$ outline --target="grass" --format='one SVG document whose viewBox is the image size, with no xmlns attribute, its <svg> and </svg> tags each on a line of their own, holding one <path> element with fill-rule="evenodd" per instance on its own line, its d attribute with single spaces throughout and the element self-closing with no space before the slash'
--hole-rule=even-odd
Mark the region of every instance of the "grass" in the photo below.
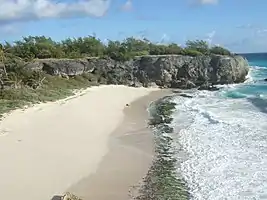
<svg viewBox="0 0 267 200">
<path fill-rule="evenodd" d="M 30 88 L 32 87 L 23 86 L 17 89 L 11 88 L 2 90 L 0 93 L 0 117 L 5 113 L 9 112 L 14 109 L 21 108 L 26 105 L 30 105 L 30 104 L 43 102 L 54 101 L 65 98 L 69 96 L 74 94 L 74 90 L 86 88 L 91 86 L 98 85 L 96 79 L 92 80 L 92 75 L 82 75 L 67 79 L 48 75 L 45 75 L 45 79 L 42 86 L 37 89 Z"/>
</svg>

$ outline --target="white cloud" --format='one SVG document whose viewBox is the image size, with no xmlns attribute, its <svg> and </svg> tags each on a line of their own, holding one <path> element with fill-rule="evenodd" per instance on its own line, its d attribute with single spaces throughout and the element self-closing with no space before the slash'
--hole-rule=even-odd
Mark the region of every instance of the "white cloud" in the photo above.
<svg viewBox="0 0 267 200">
<path fill-rule="evenodd" d="M 122 10 L 127 11 L 131 11 L 133 9 L 133 5 L 132 0 L 127 0 L 123 6 L 122 5 Z"/>
<path fill-rule="evenodd" d="M 207 34 L 208 38 L 212 38 L 211 39 L 215 36 L 216 32 L 214 29 L 213 31 Z"/>
<path fill-rule="evenodd" d="M 73 2 L 56 2 L 53 0 L 0 0 L 0 23 L 3 23 L 15 21 L 25 21 L 34 19 L 51 18 L 58 18 L 74 16 L 80 16 L 85 15 L 99 17 L 103 16 L 107 11 L 110 4 L 110 0 L 73 0 Z"/>
<path fill-rule="evenodd" d="M 188 0 L 191 5 L 206 5 L 211 4 L 215 5 L 215 4 L 219 3 L 219 0 Z"/>
<path fill-rule="evenodd" d="M 267 40 L 264 40 L 258 37 L 259 38 L 250 37 L 246 37 L 229 43 L 225 43 L 225 46 L 235 52 L 240 52 L 244 53 L 253 52 L 266 52 L 267 50 Z"/>
<path fill-rule="evenodd" d="M 267 33 L 267 29 L 260 29 L 256 31 L 257 33 L 257 34 L 261 35 L 265 35 Z"/>
<path fill-rule="evenodd" d="M 201 4 L 217 4 L 219 0 L 199 0 L 197 1 Z"/>
<path fill-rule="evenodd" d="M 161 44 L 168 43 L 170 41 L 170 37 L 165 33 L 164 33 L 161 38 L 159 43 Z"/>
<path fill-rule="evenodd" d="M 213 39 L 216 33 L 216 32 L 214 29 L 213 31 L 207 34 L 207 38 L 205 39 L 211 47 L 213 40 Z"/>
<path fill-rule="evenodd" d="M 243 24 L 245 25 L 241 25 L 237 26 L 237 28 L 247 31 L 249 31 L 253 33 L 253 37 L 264 36 L 266 36 L 267 34 L 267 28 L 260 25 L 250 24 Z"/>
<path fill-rule="evenodd" d="M 189 5 L 194 7 L 195 6 L 210 5 L 215 5 L 219 3 L 219 0 L 187 0 L 189 3 Z"/>
</svg>

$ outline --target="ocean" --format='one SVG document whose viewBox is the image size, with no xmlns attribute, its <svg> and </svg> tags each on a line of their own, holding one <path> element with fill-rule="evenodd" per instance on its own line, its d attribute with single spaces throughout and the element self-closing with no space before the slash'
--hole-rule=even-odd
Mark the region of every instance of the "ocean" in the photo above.
<svg viewBox="0 0 267 200">
<path fill-rule="evenodd" d="M 267 84 L 264 80 L 267 76 L 267 54 L 242 54 L 249 62 L 251 67 L 246 83 L 221 86 L 219 91 L 188 91 L 194 98 L 189 98 L 180 96 L 176 96 L 171 100 L 176 103 L 175 110 L 172 115 L 173 119 L 171 125 L 174 130 L 172 134 L 174 147 L 181 148 L 186 152 L 186 159 L 182 161 L 177 153 L 177 159 L 181 161 L 177 166 L 177 175 L 182 176 L 186 183 L 192 200 L 267 200 Z"/>
</svg>

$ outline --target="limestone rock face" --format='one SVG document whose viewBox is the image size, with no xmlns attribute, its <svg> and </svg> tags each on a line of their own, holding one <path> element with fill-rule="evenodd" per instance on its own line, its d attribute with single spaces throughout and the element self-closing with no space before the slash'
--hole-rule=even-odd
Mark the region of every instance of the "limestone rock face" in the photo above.
<svg viewBox="0 0 267 200">
<path fill-rule="evenodd" d="M 26 67 L 36 70 L 42 70 L 51 75 L 70 76 L 80 75 L 84 73 L 89 73 L 94 74 L 106 80 L 106 84 L 121 84 L 133 86 L 153 86 L 155 85 L 163 87 L 181 88 L 188 89 L 204 85 L 227 84 L 244 82 L 249 70 L 249 66 L 247 60 L 240 56 L 223 56 L 217 55 L 192 57 L 179 55 L 165 55 L 161 56 L 141 56 L 125 62 L 120 62 L 107 58 L 64 59 L 42 59 L 33 61 L 27 64 Z"/>
<path fill-rule="evenodd" d="M 33 70 L 42 70 L 46 72 L 51 75 L 68 75 L 70 76 L 79 75 L 85 72 L 86 70 L 86 68 L 90 69 L 90 65 L 87 60 L 79 59 L 37 59 L 39 60 L 35 60 L 27 64 L 26 67 L 27 67 Z"/>
</svg>

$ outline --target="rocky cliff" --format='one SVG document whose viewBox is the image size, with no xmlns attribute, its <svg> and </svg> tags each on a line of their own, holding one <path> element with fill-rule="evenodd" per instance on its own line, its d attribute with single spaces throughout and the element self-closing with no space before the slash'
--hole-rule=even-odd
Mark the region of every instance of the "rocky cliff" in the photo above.
<svg viewBox="0 0 267 200">
<path fill-rule="evenodd" d="M 48 59 L 36 60 L 29 63 L 25 66 L 33 70 L 42 70 L 51 75 L 72 76 L 89 73 L 105 79 L 107 84 L 122 84 L 134 86 L 145 86 L 156 85 L 164 87 L 181 88 L 192 88 L 197 86 L 206 85 L 239 83 L 244 81 L 249 70 L 248 63 L 243 57 L 239 56 L 232 57 L 215 55 L 211 56 L 200 56 L 194 57 L 178 55 L 166 55 L 162 56 L 142 56 L 126 62 L 120 62 L 109 59 L 96 58 L 76 59 Z"/>
</svg>

